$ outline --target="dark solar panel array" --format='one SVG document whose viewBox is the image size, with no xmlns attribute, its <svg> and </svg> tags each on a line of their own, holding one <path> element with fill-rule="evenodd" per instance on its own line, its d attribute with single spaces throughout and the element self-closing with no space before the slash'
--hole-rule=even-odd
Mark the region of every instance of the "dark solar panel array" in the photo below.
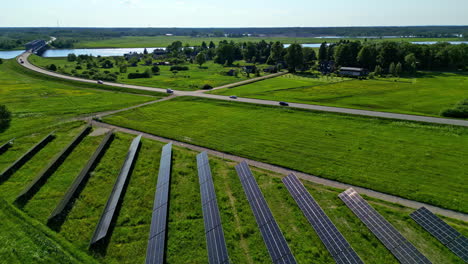
<svg viewBox="0 0 468 264">
<path fill-rule="evenodd" d="M 466 262 L 468 263 L 468 239 L 456 230 L 434 214 L 424 207 L 421 207 L 410 215 L 412 219 L 420 225 L 427 231 L 436 238 L 443 244 L 451 250 L 458 256 Z"/>
<path fill-rule="evenodd" d="M 53 133 L 54 132 L 52 132 L 45 137 L 35 145 L 19 158 L 3 171 L 0 175 L 0 183 L 6 180 L 17 170 L 23 165 L 31 158 L 41 149 L 54 138 Z"/>
<path fill-rule="evenodd" d="M 384 218 L 374 209 L 354 190 L 351 188 L 339 194 L 340 198 L 353 212 L 371 231 L 383 244 L 402 264 L 424 263 L 432 263 L 423 255 L 408 241 Z"/>
<path fill-rule="evenodd" d="M 254 177 L 249 168 L 247 163 L 244 161 L 236 165 L 236 170 L 239 177 L 256 220 L 262 235 L 264 241 L 266 245 L 273 263 L 297 263 L 289 248 L 286 241 L 277 224 L 262 194 Z"/>
<path fill-rule="evenodd" d="M 90 242 L 90 246 L 94 245 L 105 238 L 108 234 L 109 228 L 112 221 L 115 215 L 116 210 L 129 174 L 137 153 L 141 138 L 141 134 L 133 140 L 131 144 L 125 160 L 115 183 L 111 194 L 108 200 L 105 208 L 96 229 Z"/>
<path fill-rule="evenodd" d="M 24 202 L 34 195 L 54 172 L 57 169 L 73 150 L 83 139 L 89 132 L 92 128 L 89 126 L 87 126 L 59 153 L 51 160 L 48 164 L 21 192 L 16 198 L 15 201 L 20 202 Z"/>
<path fill-rule="evenodd" d="M 103 139 L 98 147 L 85 166 L 78 175 L 62 199 L 54 210 L 48 218 L 48 222 L 52 223 L 57 217 L 61 216 L 67 206 L 75 195 L 79 187 L 87 176 L 88 176 L 90 171 L 94 166 L 98 158 L 102 153 L 104 149 L 112 137 L 113 133 L 113 130 L 110 130 Z"/>
<path fill-rule="evenodd" d="M 363 262 L 343 236 L 331 221 L 325 213 L 309 193 L 299 179 L 293 174 L 281 179 L 294 199 L 328 250 L 334 259 L 338 264 L 345 263 L 363 263 Z"/>
<path fill-rule="evenodd" d="M 197 163 L 200 187 L 201 195 L 202 208 L 205 226 L 205 230 L 209 262 L 211 264 L 229 263 L 229 258 L 227 250 L 216 197 L 207 153 L 203 152 L 197 155 Z"/>
<path fill-rule="evenodd" d="M 165 256 L 166 231 L 167 227 L 168 208 L 170 184 L 171 167 L 172 151 L 172 142 L 163 147 L 160 162 L 159 172 L 153 209 L 151 226 L 146 255 L 146 264 L 155 264 L 164 263 L 165 261 L 164 254 Z"/>
</svg>

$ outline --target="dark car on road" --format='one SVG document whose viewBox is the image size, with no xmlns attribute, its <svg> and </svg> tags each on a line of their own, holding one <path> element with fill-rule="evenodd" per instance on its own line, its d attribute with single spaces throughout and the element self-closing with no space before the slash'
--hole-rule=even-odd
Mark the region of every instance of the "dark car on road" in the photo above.
<svg viewBox="0 0 468 264">
<path fill-rule="evenodd" d="M 279 105 L 284 106 L 289 106 L 289 104 L 287 102 L 281 101 L 280 100 Z"/>
<path fill-rule="evenodd" d="M 229 98 L 233 99 L 237 99 L 237 96 L 233 95 L 232 94 Z"/>
<path fill-rule="evenodd" d="M 173 94 L 174 91 L 171 89 L 166 89 L 166 93 L 171 94 Z"/>
<path fill-rule="evenodd" d="M 103 84 L 105 83 L 101 80 L 98 80 L 97 83 L 99 84 Z"/>
</svg>

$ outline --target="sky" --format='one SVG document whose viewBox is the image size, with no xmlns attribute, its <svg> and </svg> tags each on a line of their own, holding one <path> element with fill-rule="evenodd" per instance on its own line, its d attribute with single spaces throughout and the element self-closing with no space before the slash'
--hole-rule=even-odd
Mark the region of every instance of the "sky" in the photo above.
<svg viewBox="0 0 468 264">
<path fill-rule="evenodd" d="M 1 0 L 0 11 L 0 27 L 159 27 L 328 27 L 351 26 L 399 26 L 422 25 L 468 25 L 468 0 L 334 0 L 330 1 L 304 0 L 238 0 L 232 1 L 218 0 L 62 0 Z"/>
</svg>

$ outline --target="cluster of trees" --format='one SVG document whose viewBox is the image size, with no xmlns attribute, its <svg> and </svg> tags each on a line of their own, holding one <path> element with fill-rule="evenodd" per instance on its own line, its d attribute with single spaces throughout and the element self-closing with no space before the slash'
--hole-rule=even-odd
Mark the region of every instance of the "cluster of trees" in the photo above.
<svg viewBox="0 0 468 264">
<path fill-rule="evenodd" d="M 6 130 L 9 126 L 11 121 L 11 113 L 5 105 L 0 105 L 0 132 L 2 132 Z"/>
<path fill-rule="evenodd" d="M 330 61 L 334 61 L 337 66 L 363 67 L 375 72 L 376 74 L 383 73 L 389 73 L 395 75 L 402 72 L 412 73 L 418 69 L 425 70 L 465 70 L 468 66 L 468 44 L 453 45 L 448 43 L 441 43 L 430 45 L 421 45 L 404 42 L 385 41 L 381 42 L 339 41 L 341 42 L 331 44 L 323 43 L 319 50 L 318 60 L 321 62 Z"/>
<path fill-rule="evenodd" d="M 236 60 L 244 60 L 249 63 L 256 63 L 274 65 L 280 64 L 280 67 L 287 66 L 291 72 L 298 69 L 303 70 L 313 65 L 317 59 L 314 49 L 310 48 L 304 48 L 298 44 L 292 44 L 287 48 L 280 42 L 267 42 L 263 40 L 259 42 L 252 42 L 236 43 L 233 41 L 222 40 L 217 45 L 212 42 L 208 44 L 204 42 L 199 46 L 191 47 L 184 45 L 178 40 L 167 47 L 168 57 L 173 59 L 176 58 L 183 62 L 188 61 L 196 63 L 201 67 L 207 61 L 212 60 L 216 63 L 228 66 L 233 64 Z"/>
</svg>

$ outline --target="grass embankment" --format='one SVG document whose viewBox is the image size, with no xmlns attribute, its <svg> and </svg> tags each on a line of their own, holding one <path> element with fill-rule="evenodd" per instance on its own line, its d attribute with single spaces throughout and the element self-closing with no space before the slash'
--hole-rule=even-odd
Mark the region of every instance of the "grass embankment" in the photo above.
<svg viewBox="0 0 468 264">
<path fill-rule="evenodd" d="M 235 95 L 244 97 L 293 102 L 300 103 L 342 107 L 420 115 L 439 116 L 441 111 L 451 107 L 459 101 L 468 97 L 468 74 L 462 74 L 433 72 L 419 73 L 416 78 L 410 78 L 367 80 L 354 80 L 344 79 L 339 83 L 336 78 L 316 78 L 289 74 L 287 75 L 230 89 L 222 89 L 210 92 L 214 94 L 227 95 Z"/>
<path fill-rule="evenodd" d="M 35 220 L 29 217 L 12 205 L 0 199 L 0 217 L 2 220 L 0 227 L 0 263 L 10 264 L 23 263 L 98 263 L 93 258 L 75 248 L 71 243 L 60 237 L 50 230 Z"/>
<path fill-rule="evenodd" d="M 233 41 L 238 43 L 249 42 L 257 42 L 264 40 L 268 42 L 273 41 L 279 41 L 286 44 L 291 43 L 296 43 L 303 44 L 310 43 L 310 44 L 326 42 L 330 43 L 337 42 L 341 40 L 365 40 L 360 38 L 327 38 L 301 37 L 294 38 L 290 37 L 251 37 L 235 38 L 215 37 L 211 38 L 207 37 L 170 36 L 157 36 L 153 37 L 145 36 L 127 36 L 125 37 L 113 38 L 91 41 L 83 41 L 79 42 L 74 45 L 75 48 L 138 48 L 161 47 L 166 47 L 175 41 L 180 41 L 191 46 L 201 45 L 204 40 L 208 44 L 211 40 L 217 45 L 221 40 Z M 384 39 L 368 39 L 368 41 L 380 41 L 385 40 L 392 41 L 405 41 L 409 42 L 420 41 L 460 41 L 460 38 L 386 38 Z"/>
<path fill-rule="evenodd" d="M 158 66 L 160 69 L 160 75 L 154 75 L 150 78 L 128 79 L 128 73 L 142 73 L 153 66 L 147 66 L 143 60 L 135 67 L 128 67 L 126 73 L 119 73 L 120 68 L 114 62 L 114 67 L 109 69 L 101 68 L 93 68 L 101 72 L 107 71 L 117 74 L 117 82 L 121 83 L 160 88 L 171 88 L 179 90 L 200 90 L 206 83 L 212 87 L 216 87 L 256 77 L 253 73 L 248 77 L 240 73 L 237 77 L 227 75 L 227 72 L 232 69 L 237 69 L 241 71 L 240 67 L 234 66 L 225 67 L 212 61 L 208 61 L 200 69 L 199 65 L 186 63 L 182 65 L 190 68 L 186 71 L 180 71 L 176 74 L 170 71 L 171 66 Z M 83 69 L 76 70 L 77 62 L 70 62 L 65 58 L 48 58 L 32 55 L 30 58 L 30 62 L 37 66 L 44 68 L 49 65 L 54 64 L 70 75 L 73 69 L 79 74 L 90 71 L 86 69 L 86 64 L 81 65 Z M 247 65 L 252 65 L 244 62 L 234 62 L 234 64 Z M 262 71 L 261 75 L 265 75 Z"/>
<path fill-rule="evenodd" d="M 23 68 L 13 60 L 6 60 L 0 67 L 0 104 L 6 105 L 8 109 L 12 112 L 12 120 L 9 128 L 0 135 L 0 141 L 4 141 L 16 136 L 27 135 L 38 129 L 50 126 L 51 132 L 56 124 L 75 116 L 88 114 L 90 113 L 123 108 L 157 99 L 163 96 L 160 92 L 158 97 L 140 96 L 117 92 L 103 91 L 95 89 L 87 89 L 87 87 L 95 88 L 95 86 L 46 77 Z"/>
<path fill-rule="evenodd" d="M 302 171 L 335 180 L 463 212 L 468 212 L 468 187 L 465 183 L 467 164 L 462 157 L 468 156 L 468 128 L 437 125 L 309 111 L 212 100 L 199 98 L 181 97 L 173 100 L 124 112 L 103 119 L 106 122 L 202 146 Z"/>
<path fill-rule="evenodd" d="M 107 200 L 131 142 L 134 136 L 118 133 L 97 166 L 91 174 L 89 180 L 75 202 L 62 225 L 58 227 L 58 234 L 50 231 L 43 226 L 48 216 L 87 160 L 102 137 L 99 132 L 88 136 L 63 163 L 42 188 L 24 207 L 24 211 L 37 220 L 37 229 L 52 233 L 51 238 L 68 239 L 76 248 L 66 249 L 78 256 L 85 254 L 91 237 Z M 162 143 L 144 139 L 133 171 L 130 176 L 118 217 L 105 253 L 93 255 L 97 261 L 105 263 L 143 263 L 145 258 L 147 242 Z M 174 146 L 168 226 L 167 263 L 206 263 L 207 257 L 195 155 L 198 153 Z M 234 263 L 270 263 L 270 259 L 239 180 L 234 168 L 235 164 L 215 157 L 209 157 L 229 255 Z M 299 263 L 335 263 L 280 180 L 281 175 L 253 168 L 253 172 L 280 227 L 285 236 L 292 251 Z M 336 196 L 341 191 L 306 182 L 306 186 L 364 261 L 371 263 L 397 263 L 394 258 Z M 450 251 L 438 242 L 407 216 L 413 210 L 374 199 L 370 199 L 373 205 L 413 243 L 435 263 L 462 263 Z M 33 159 L 24 167 L 17 171 L 9 181 L 18 181 L 16 189 L 20 189 L 18 178 L 31 174 L 29 178 L 34 177 L 34 172 L 45 166 L 43 161 L 50 159 L 44 155 Z M 47 145 L 38 155 L 59 151 L 58 142 L 66 142 L 81 130 L 80 123 L 57 132 L 56 145 Z M 445 219 L 464 234 L 468 234 L 468 225 L 462 222 Z M 47 254 L 47 263 L 63 263 L 61 254 Z M 22 241 L 32 240 L 28 233 L 15 232 L 15 240 Z M 0 184 L 2 197 L 11 200 L 16 192 L 4 192 L 8 187 Z M 31 255 L 37 250 L 32 248 Z M 1 155 L 2 164 L 5 156 Z M 22 186 L 28 182 L 23 180 Z"/>
</svg>

